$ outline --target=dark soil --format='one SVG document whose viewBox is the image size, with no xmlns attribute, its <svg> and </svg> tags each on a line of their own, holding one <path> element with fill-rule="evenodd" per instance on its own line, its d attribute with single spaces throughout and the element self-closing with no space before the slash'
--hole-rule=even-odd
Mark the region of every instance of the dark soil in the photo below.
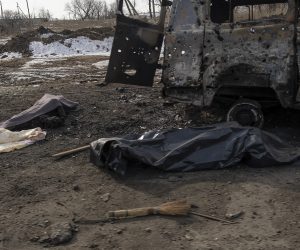
<svg viewBox="0 0 300 250">
<path fill-rule="evenodd" d="M 64 126 L 47 130 L 48 134 L 45 141 L 19 151 L 0 155 L 0 249 L 21 249 L 28 250 L 43 249 L 55 243 L 50 249 L 173 249 L 214 249 L 267 250 L 300 249 L 300 218 L 300 166 L 289 166 L 258 169 L 240 165 L 232 169 L 191 173 L 165 173 L 145 168 L 141 169 L 131 169 L 126 177 L 120 177 L 103 169 L 99 169 L 89 163 L 89 153 L 85 152 L 59 160 L 54 160 L 50 155 L 63 150 L 84 145 L 99 138 L 138 133 L 153 129 L 193 126 L 222 121 L 223 108 L 218 107 L 206 111 L 186 105 L 174 103 L 161 97 L 161 86 L 157 77 L 154 88 L 139 88 L 115 84 L 99 87 L 103 81 L 106 72 L 91 66 L 101 58 L 95 57 L 83 57 L 54 62 L 48 65 L 36 65 L 41 74 L 47 69 L 62 64 L 70 70 L 65 76 L 52 79 L 39 79 L 39 85 L 34 86 L 23 80 L 13 83 L 6 72 L 23 72 L 21 66 L 25 59 L 0 65 L 1 82 L 0 87 L 0 120 L 4 120 L 30 106 L 45 93 L 60 94 L 72 100 L 80 103 L 80 109 L 68 115 Z M 186 199 L 199 207 L 196 211 L 224 218 L 227 213 L 245 212 L 238 220 L 238 224 L 228 225 L 196 217 L 152 217 L 105 224 L 73 225 L 73 220 L 78 218 L 95 219 L 102 217 L 107 211 L 114 210 L 156 205 L 175 199 Z M 295 123 L 299 114 L 276 109 L 275 121 L 284 116 L 284 123 L 267 127 L 280 136 L 299 146 L 299 124 Z M 77 63 L 84 67 L 74 67 Z"/>
</svg>

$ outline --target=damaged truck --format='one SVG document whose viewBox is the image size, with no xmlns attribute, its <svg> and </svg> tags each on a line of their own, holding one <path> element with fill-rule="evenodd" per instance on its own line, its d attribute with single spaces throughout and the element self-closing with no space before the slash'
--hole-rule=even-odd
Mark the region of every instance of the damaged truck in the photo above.
<svg viewBox="0 0 300 250">
<path fill-rule="evenodd" d="M 149 21 L 148 17 L 138 18 L 125 14 L 123 0 L 119 0 L 115 36 L 106 79 L 106 83 L 120 83 L 144 86 L 152 86 L 157 69 L 162 69 L 163 95 L 176 101 L 188 103 L 207 108 L 217 101 L 228 103 L 227 121 L 238 121 L 241 125 L 262 127 L 264 121 L 263 108 L 279 105 L 285 108 L 300 109 L 300 93 L 298 71 L 299 58 L 298 53 L 298 0 L 185 0 L 161 1 L 159 18 Z M 159 64 L 160 60 L 163 46 L 163 62 Z"/>
</svg>

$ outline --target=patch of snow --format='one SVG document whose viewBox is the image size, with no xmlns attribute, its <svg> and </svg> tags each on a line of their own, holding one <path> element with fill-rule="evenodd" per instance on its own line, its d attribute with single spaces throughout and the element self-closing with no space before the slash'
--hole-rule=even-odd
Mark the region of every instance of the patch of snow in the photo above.
<svg viewBox="0 0 300 250">
<path fill-rule="evenodd" d="M 16 59 L 22 58 L 22 54 L 20 53 L 10 52 L 6 52 L 1 54 L 0 55 L 0 61 L 6 61 Z"/>
<path fill-rule="evenodd" d="M 110 60 L 104 60 L 100 61 L 96 63 L 92 64 L 94 66 L 99 69 L 102 69 L 108 67 L 109 61 Z"/>
<path fill-rule="evenodd" d="M 4 45 L 12 38 L 9 37 L 5 37 L 7 38 L 0 38 L 0 45 Z"/>
<path fill-rule="evenodd" d="M 26 69 L 30 68 L 35 65 L 49 65 L 49 64 L 46 60 L 42 59 L 36 59 L 29 61 L 25 63 L 22 67 L 22 69 Z"/>
<path fill-rule="evenodd" d="M 113 41 L 113 37 L 106 38 L 102 41 L 98 40 L 92 40 L 86 37 L 81 36 L 81 37 L 66 39 L 63 44 L 59 42 L 55 42 L 48 44 L 44 44 L 41 42 L 31 42 L 30 46 L 30 50 L 35 58 L 38 57 L 40 58 L 45 57 L 68 57 L 73 56 L 92 55 L 96 55 L 109 56 L 112 46 Z"/>
<path fill-rule="evenodd" d="M 23 77 L 19 77 L 15 80 L 17 81 L 21 81 L 30 80 L 31 78 L 32 77 L 24 76 Z"/>
<path fill-rule="evenodd" d="M 42 34 L 39 36 L 43 39 L 47 39 L 54 35 L 53 33 L 44 33 L 46 34 Z"/>
<path fill-rule="evenodd" d="M 0 86 L 1 84 L 1 75 L 4 79 L 8 79 L 10 80 L 5 82 L 15 83 L 20 82 L 29 82 L 32 84 L 38 84 L 38 85 L 42 82 L 46 80 L 58 80 L 72 75 L 75 76 L 79 76 L 84 78 L 101 77 L 100 73 L 98 76 L 93 73 L 92 75 L 87 73 L 87 65 L 76 64 L 69 66 L 59 67 L 55 66 L 55 62 L 61 62 L 67 60 L 66 58 L 33 58 L 27 62 L 21 67 L 16 71 L 8 71 L 0 72 Z"/>
<path fill-rule="evenodd" d="M 23 71 L 10 72 L 10 74 L 11 78 L 15 81 L 19 81 L 29 79 L 38 79 L 43 80 L 47 79 L 52 80 L 63 78 L 69 75 L 70 69 L 67 67 L 52 67 L 50 68 L 42 68 L 44 69 L 36 68 L 31 68 L 23 69 Z"/>
<path fill-rule="evenodd" d="M 51 62 L 56 61 L 63 61 L 67 59 L 55 58 L 35 58 L 30 61 L 26 62 L 22 67 L 22 69 L 28 69 L 33 67 L 31 66 L 40 65 L 44 65 L 42 66 L 49 65 L 51 64 Z"/>
</svg>

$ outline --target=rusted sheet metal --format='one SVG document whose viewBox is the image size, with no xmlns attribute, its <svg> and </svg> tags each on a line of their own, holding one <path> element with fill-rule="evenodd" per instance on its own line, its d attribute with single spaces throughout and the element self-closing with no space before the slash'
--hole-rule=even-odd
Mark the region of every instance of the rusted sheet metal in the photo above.
<svg viewBox="0 0 300 250">
<path fill-rule="evenodd" d="M 160 21 L 157 25 L 124 16 L 120 8 L 117 17 L 117 27 L 106 82 L 120 82 L 130 84 L 152 86 L 164 35 L 165 39 L 165 47 L 162 80 L 164 87 L 163 95 L 185 102 L 192 103 L 199 106 L 210 106 L 216 98 L 222 97 L 231 98 L 233 102 L 241 97 L 255 100 L 259 102 L 280 102 L 283 107 L 300 107 L 300 93 L 298 85 L 298 70 L 296 22 L 296 0 L 173 0 L 169 24 L 163 35 L 163 31 L 166 12 L 165 6 L 162 7 Z M 254 18 L 253 5 L 269 4 L 274 7 L 276 3 L 282 4 L 287 14 L 271 15 L 266 18 Z M 249 10 L 245 20 L 243 15 L 240 22 L 236 17 L 235 7 L 244 5 Z M 122 0 L 119 1 L 119 9 L 122 4 Z M 163 6 L 168 1 L 163 0 Z"/>
<path fill-rule="evenodd" d="M 116 30 L 111 55 L 105 82 L 110 83 L 114 82 L 121 83 L 139 85 L 152 86 L 162 46 L 164 34 L 164 21 L 166 13 L 166 7 L 162 5 L 161 12 L 161 18 L 156 25 L 146 21 L 140 20 L 125 16 L 123 12 L 123 0 L 120 0 L 119 3 L 117 17 Z M 162 1 L 166 6 L 167 2 Z"/>
<path fill-rule="evenodd" d="M 114 41 L 106 79 L 107 83 L 115 82 L 129 84 L 152 86 L 163 40 L 163 33 L 158 26 L 150 24 L 121 15 L 118 15 L 117 19 L 117 23 Z"/>
<path fill-rule="evenodd" d="M 165 35 L 165 46 L 164 69 L 162 79 L 165 87 L 164 90 L 164 95 L 178 99 L 181 101 L 191 102 L 197 105 L 202 105 L 203 101 L 203 96 L 202 87 L 200 79 L 200 72 L 202 63 L 204 34 L 204 26 L 201 19 L 197 14 L 196 7 L 202 9 L 203 5 L 195 5 L 190 1 L 174 1 L 173 4 L 171 18 L 169 27 Z"/>
<path fill-rule="evenodd" d="M 202 106 L 209 106 L 220 89 L 227 87 L 234 89 L 243 87 L 250 88 L 272 89 L 284 107 L 292 107 L 295 102 L 295 85 L 297 74 L 295 34 L 294 23 L 286 19 L 268 19 L 249 22 L 228 22 L 220 24 L 211 21 L 211 10 L 213 1 L 175 0 L 173 4 L 172 16 L 165 40 L 165 53 L 164 70 L 162 80 L 165 86 L 164 95 Z M 290 0 L 290 8 L 287 15 L 293 16 L 295 12 L 294 1 Z M 283 0 L 264 0 L 256 3 L 283 3 Z M 235 1 L 236 5 L 249 4 L 249 0 Z M 254 90 L 249 94 L 255 97 L 256 94 Z"/>
<path fill-rule="evenodd" d="M 202 80 L 205 90 L 205 105 L 210 105 L 217 90 L 224 86 L 270 87 L 275 90 L 283 106 L 291 106 L 293 102 L 293 94 L 289 91 L 293 91 L 291 84 L 294 84 L 291 78 L 291 70 L 294 70 L 293 65 L 295 53 L 293 40 L 294 38 L 294 27 L 288 23 L 270 24 L 265 23 L 255 27 L 251 26 L 239 25 L 232 27 L 226 24 L 222 25 L 217 25 L 207 22 L 205 40 L 206 45 L 204 51 L 203 77 Z M 218 29 L 218 35 L 215 34 Z"/>
</svg>

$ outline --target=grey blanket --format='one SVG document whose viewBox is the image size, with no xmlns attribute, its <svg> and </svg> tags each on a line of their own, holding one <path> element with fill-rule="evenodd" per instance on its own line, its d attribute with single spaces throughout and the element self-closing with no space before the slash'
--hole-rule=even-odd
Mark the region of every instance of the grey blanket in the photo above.
<svg viewBox="0 0 300 250">
<path fill-rule="evenodd" d="M 33 106 L 26 110 L 14 116 L 8 120 L 1 123 L 0 124 L 0 128 L 4 128 L 9 129 L 19 125 L 23 124 L 32 120 L 40 116 L 48 113 L 60 107 L 61 107 L 66 111 L 68 111 L 77 107 L 79 103 L 73 102 L 65 98 L 61 95 L 58 96 L 49 94 L 45 94 L 41 99 L 36 102 Z"/>
</svg>

